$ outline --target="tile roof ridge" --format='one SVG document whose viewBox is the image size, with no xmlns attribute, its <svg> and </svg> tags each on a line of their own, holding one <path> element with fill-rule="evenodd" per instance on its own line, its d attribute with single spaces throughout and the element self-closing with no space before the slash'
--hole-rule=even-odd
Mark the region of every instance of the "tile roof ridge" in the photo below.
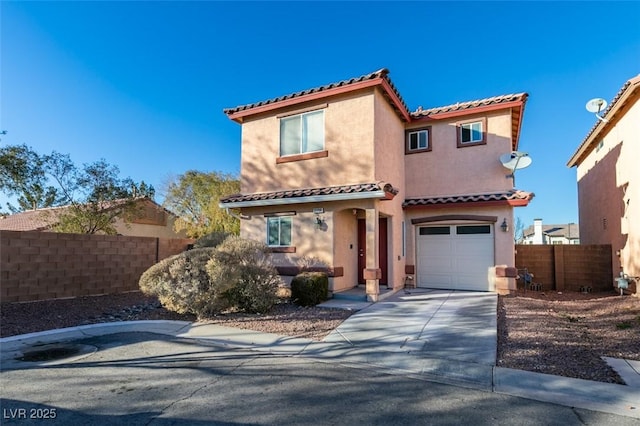
<svg viewBox="0 0 640 426">
<path fill-rule="evenodd" d="M 364 183 L 347 184 L 326 186 L 321 187 L 303 188 L 283 189 L 274 191 L 250 193 L 245 194 L 241 193 L 229 195 L 220 199 L 221 202 L 227 202 L 231 200 L 242 199 L 266 198 L 279 195 L 285 195 L 295 197 L 310 195 L 316 195 L 322 193 L 366 192 L 384 190 L 386 190 L 381 186 L 380 182 L 368 182 Z"/>
<path fill-rule="evenodd" d="M 434 198 L 449 197 L 472 196 L 493 195 L 508 194 L 525 193 L 529 193 L 528 191 L 518 190 L 520 189 L 511 188 L 513 189 L 497 190 L 493 191 L 475 192 L 466 193 L 450 194 L 437 195 L 414 197 L 408 197 L 411 198 Z"/>
<path fill-rule="evenodd" d="M 385 80 L 398 98 L 407 112 L 410 111 L 399 92 L 388 76 L 389 72 L 388 68 L 381 68 L 373 72 L 356 77 L 349 78 L 303 90 L 302 90 L 261 101 L 245 104 L 230 108 L 224 108 L 223 112 L 228 115 L 241 111 L 248 110 L 257 107 L 309 94 L 349 85 L 378 78 L 381 78 Z"/>
<path fill-rule="evenodd" d="M 528 97 L 528 93 L 524 92 L 505 94 L 480 99 L 458 102 L 452 104 L 424 109 L 421 105 L 410 114 L 413 116 L 425 116 L 442 112 L 468 109 L 483 106 L 498 104 L 505 102 L 516 101 L 520 100 L 525 101 Z"/>
<path fill-rule="evenodd" d="M 600 113 L 600 116 L 605 119 L 607 118 L 607 114 L 611 111 L 623 95 L 630 86 L 640 84 L 640 73 L 626 81 L 602 113 Z M 596 121 L 586 136 L 581 143 L 580 147 L 590 138 L 602 121 L 597 120 Z"/>
<path fill-rule="evenodd" d="M 68 207 L 70 205 L 65 205 L 63 206 L 55 206 L 45 207 L 34 209 L 30 209 L 12 213 L 4 217 L 10 217 L 16 215 L 42 212 L 56 210 L 60 210 Z"/>
</svg>

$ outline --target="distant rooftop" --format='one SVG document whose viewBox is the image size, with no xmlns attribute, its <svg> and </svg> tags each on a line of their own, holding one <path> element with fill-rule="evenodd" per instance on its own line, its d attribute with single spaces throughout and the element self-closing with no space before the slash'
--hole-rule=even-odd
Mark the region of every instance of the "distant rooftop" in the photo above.
<svg viewBox="0 0 640 426">
<path fill-rule="evenodd" d="M 544 225 L 543 223 L 542 230 L 543 234 L 554 237 L 564 237 L 568 239 L 580 239 L 579 229 L 579 225 L 575 223 L 569 223 L 567 224 L 554 224 Z M 533 225 L 526 228 L 523 232 L 523 236 L 525 237 L 534 236 L 534 227 Z"/>
</svg>

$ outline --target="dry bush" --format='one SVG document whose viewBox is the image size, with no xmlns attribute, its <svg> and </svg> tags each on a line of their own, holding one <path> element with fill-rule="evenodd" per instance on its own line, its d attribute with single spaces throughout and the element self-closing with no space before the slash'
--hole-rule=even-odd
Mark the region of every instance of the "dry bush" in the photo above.
<svg viewBox="0 0 640 426">
<path fill-rule="evenodd" d="M 218 246 L 206 266 L 212 285 L 217 288 L 226 288 L 225 295 L 231 306 L 247 312 L 256 313 L 265 313 L 278 302 L 278 291 L 282 281 L 271 261 L 270 254 L 267 246 L 255 241 L 243 239 L 235 236 L 231 236 Z"/>
<path fill-rule="evenodd" d="M 166 259 L 154 265 L 143 273 L 139 281 L 140 288 L 143 293 L 156 296 L 164 307 L 178 313 L 192 313 L 200 317 L 214 314 L 228 307 L 228 301 L 223 295 L 227 288 L 220 289 L 212 283 L 206 270 L 206 265 L 216 250 L 212 248 L 200 248 L 184 252 Z"/>
</svg>

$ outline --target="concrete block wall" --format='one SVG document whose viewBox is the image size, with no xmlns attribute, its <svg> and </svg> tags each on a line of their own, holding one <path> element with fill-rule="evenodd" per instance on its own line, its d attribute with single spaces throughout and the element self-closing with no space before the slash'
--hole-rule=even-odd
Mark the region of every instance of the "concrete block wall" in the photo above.
<svg viewBox="0 0 640 426">
<path fill-rule="evenodd" d="M 534 274 L 534 282 L 543 284 L 543 290 L 568 291 L 580 291 L 582 287 L 590 287 L 592 292 L 610 291 L 614 286 L 614 278 L 611 260 L 611 245 L 516 245 L 516 267 L 520 269 L 527 268 L 529 272 Z"/>
<path fill-rule="evenodd" d="M 553 251 L 553 245 L 516 245 L 516 268 L 521 269 L 527 269 L 530 273 L 534 275 L 533 282 L 542 284 L 544 289 L 555 289 L 555 269 Z M 518 286 L 522 286 L 522 280 L 517 281 Z"/>
<path fill-rule="evenodd" d="M 46 232 L 26 232 L 0 231 L 0 301 L 5 302 L 18 302 L 106 294 L 112 294 L 138 290 L 138 281 L 141 274 L 157 261 L 174 254 L 184 251 L 193 240 L 189 239 L 179 239 L 175 240 L 144 237 L 69 234 Z"/>
</svg>

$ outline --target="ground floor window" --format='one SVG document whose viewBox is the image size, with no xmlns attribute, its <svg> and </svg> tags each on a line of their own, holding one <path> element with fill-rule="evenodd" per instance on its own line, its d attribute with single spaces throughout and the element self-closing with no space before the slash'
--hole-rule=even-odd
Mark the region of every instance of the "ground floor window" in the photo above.
<svg viewBox="0 0 640 426">
<path fill-rule="evenodd" d="M 267 221 L 267 242 L 268 246 L 273 246 L 277 247 L 282 246 L 291 246 L 292 222 L 292 217 L 269 217 Z"/>
</svg>

